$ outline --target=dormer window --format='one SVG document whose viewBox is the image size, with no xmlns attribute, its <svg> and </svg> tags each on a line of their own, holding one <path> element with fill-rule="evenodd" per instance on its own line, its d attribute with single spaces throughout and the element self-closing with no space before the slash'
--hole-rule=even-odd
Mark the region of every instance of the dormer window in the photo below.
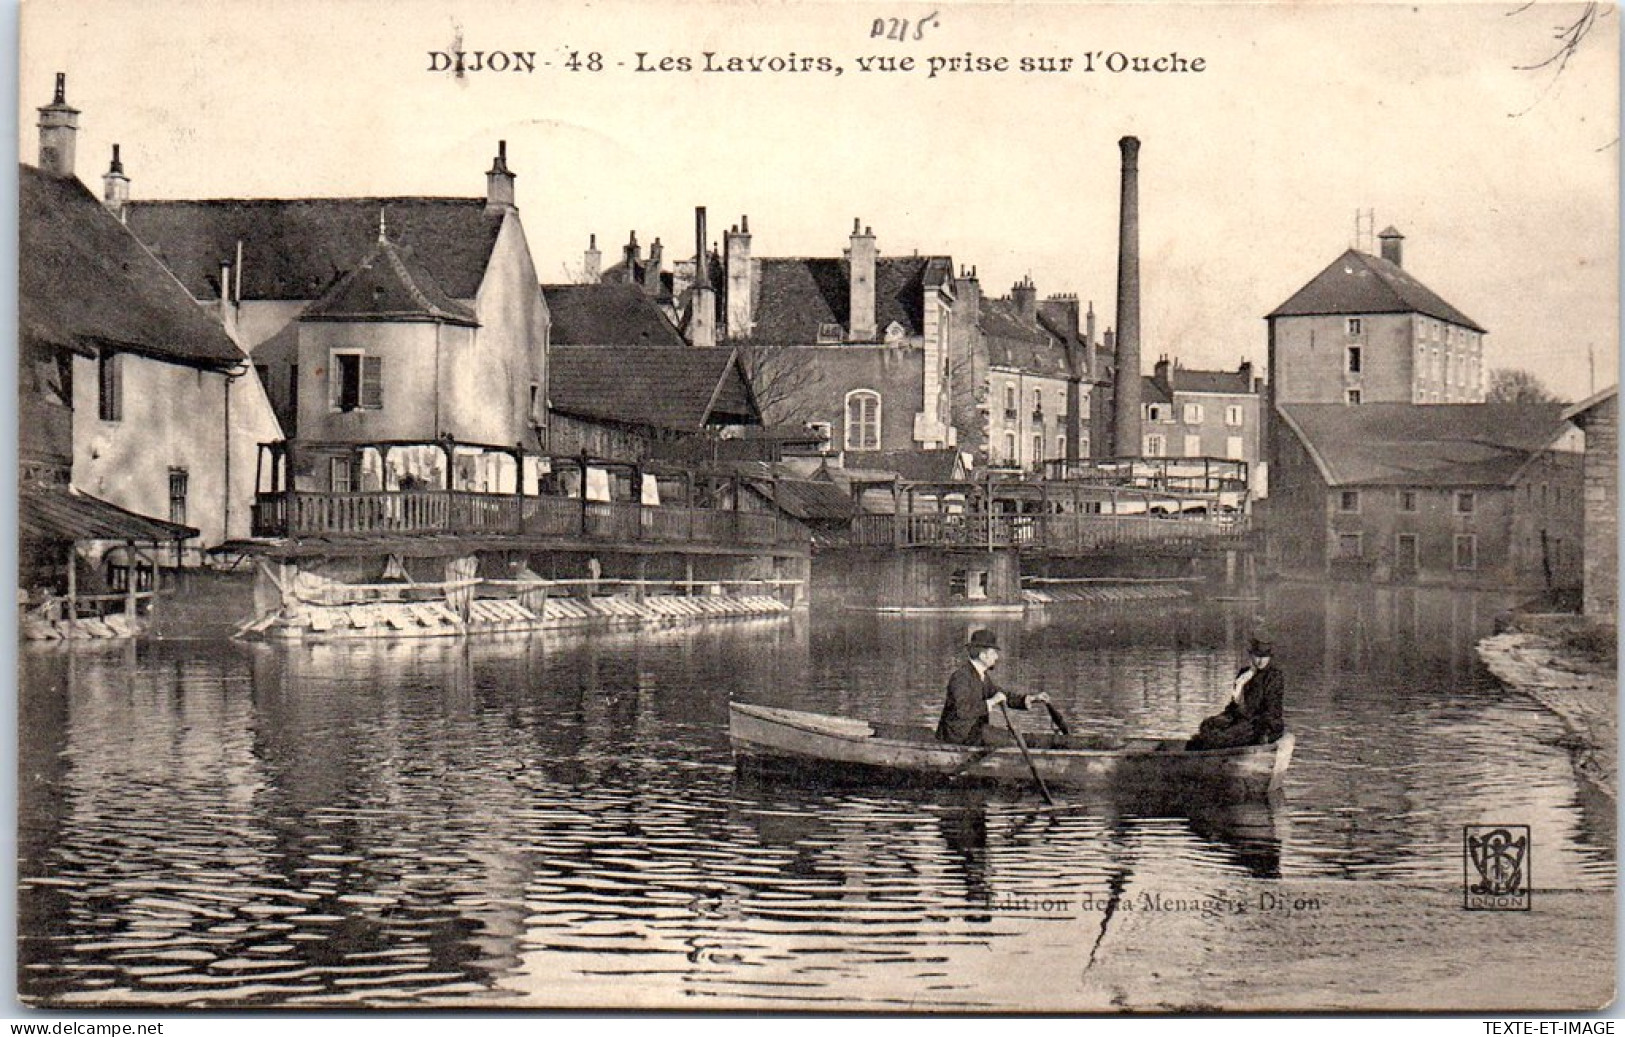
<svg viewBox="0 0 1625 1037">
<path fill-rule="evenodd" d="M 1346 319 L 1346 328 L 1348 337 L 1359 337 L 1363 332 L 1363 322 L 1361 318 L 1355 317 L 1351 317 Z"/>
<path fill-rule="evenodd" d="M 886 327 L 884 334 L 885 341 L 889 343 L 894 343 L 900 341 L 905 337 L 906 331 L 899 322 L 894 321 Z"/>
<path fill-rule="evenodd" d="M 844 331 L 842 325 L 835 323 L 822 323 L 819 328 L 817 339 L 819 344 L 838 344 L 844 340 Z"/>
</svg>

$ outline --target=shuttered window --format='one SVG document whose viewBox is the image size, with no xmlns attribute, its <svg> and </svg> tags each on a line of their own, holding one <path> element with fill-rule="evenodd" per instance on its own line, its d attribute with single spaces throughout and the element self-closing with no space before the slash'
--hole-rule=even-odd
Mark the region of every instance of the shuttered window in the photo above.
<svg viewBox="0 0 1625 1037">
<path fill-rule="evenodd" d="M 381 409 L 383 405 L 383 358 L 359 353 L 334 353 L 332 360 L 333 396 L 335 409 L 342 411 L 351 411 L 359 409 Z"/>
</svg>

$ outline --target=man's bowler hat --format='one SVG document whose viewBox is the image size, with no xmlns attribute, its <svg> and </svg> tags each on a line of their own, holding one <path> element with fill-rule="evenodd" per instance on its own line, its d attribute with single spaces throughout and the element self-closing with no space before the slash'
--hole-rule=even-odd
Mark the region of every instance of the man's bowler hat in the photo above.
<svg viewBox="0 0 1625 1037">
<path fill-rule="evenodd" d="M 971 633 L 967 646 L 970 651 L 975 652 L 990 648 L 995 650 L 1000 648 L 997 637 L 991 630 L 979 629 Z"/>
<path fill-rule="evenodd" d="M 1271 657 L 1273 654 L 1273 647 L 1269 641 L 1257 638 L 1253 638 L 1250 642 L 1249 649 L 1249 655 L 1256 657 Z"/>
</svg>

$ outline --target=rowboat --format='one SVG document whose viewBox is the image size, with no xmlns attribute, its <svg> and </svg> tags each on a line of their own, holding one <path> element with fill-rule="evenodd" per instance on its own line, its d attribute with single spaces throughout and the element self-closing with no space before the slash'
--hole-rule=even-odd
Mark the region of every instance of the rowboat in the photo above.
<svg viewBox="0 0 1625 1037">
<path fill-rule="evenodd" d="M 736 702 L 730 704 L 730 738 L 737 764 L 746 770 L 808 769 L 829 777 L 857 775 L 867 779 L 910 783 L 961 782 L 1032 783 L 1032 772 L 1015 743 L 986 746 L 961 746 L 936 742 L 932 730 Z M 1113 744 L 1078 735 L 1027 735 L 1032 765 L 1048 785 L 1103 791 L 1159 792 L 1186 789 L 1235 798 L 1267 795 L 1281 787 L 1296 741 L 1289 731 L 1274 743 L 1215 750 L 1187 751 L 1183 739 L 1133 738 Z"/>
</svg>

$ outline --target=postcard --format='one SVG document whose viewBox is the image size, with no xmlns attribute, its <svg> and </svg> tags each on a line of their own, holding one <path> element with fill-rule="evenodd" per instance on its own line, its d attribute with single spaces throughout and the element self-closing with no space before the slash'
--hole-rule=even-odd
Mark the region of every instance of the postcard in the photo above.
<svg viewBox="0 0 1625 1037">
<path fill-rule="evenodd" d="M 428 1009 L 939 1013 L 1592 1012 L 1615 998 L 1619 16 L 1599 3 L 777 3 L 103 0 L 22 6 L 19 61 L 18 1000 L 27 1012 Z"/>
</svg>

